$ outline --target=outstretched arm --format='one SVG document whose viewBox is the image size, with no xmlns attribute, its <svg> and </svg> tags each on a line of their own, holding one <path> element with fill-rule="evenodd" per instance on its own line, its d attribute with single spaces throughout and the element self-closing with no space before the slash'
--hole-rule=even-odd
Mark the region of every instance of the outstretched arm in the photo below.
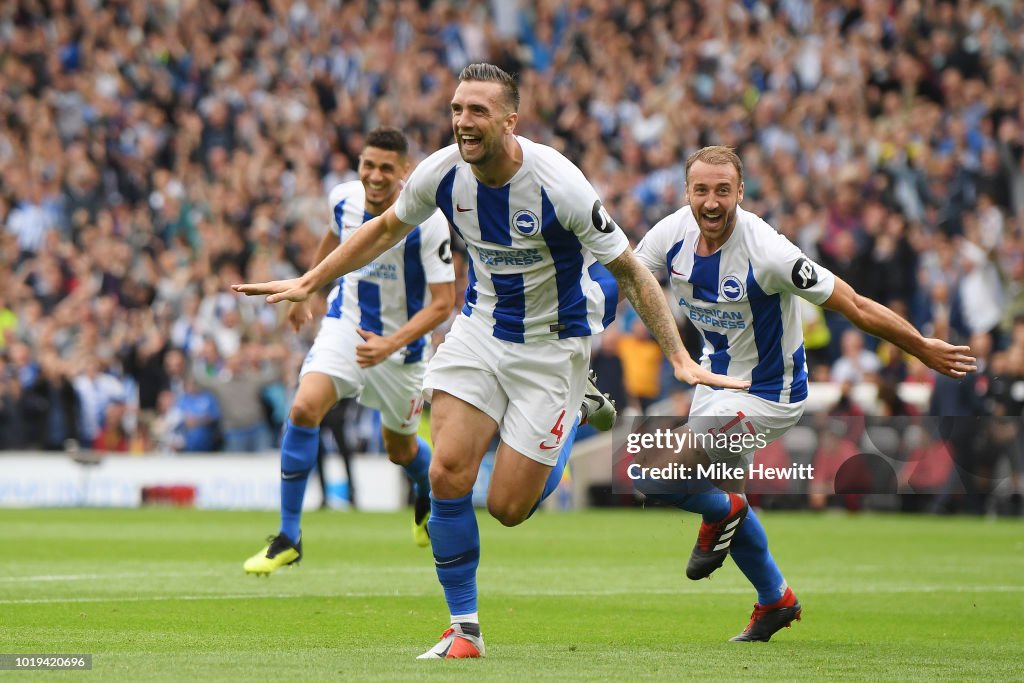
<svg viewBox="0 0 1024 683">
<path fill-rule="evenodd" d="M 858 294 L 851 286 L 836 276 L 834 292 L 822 305 L 826 308 L 840 313 L 859 328 L 877 337 L 887 340 L 906 352 L 916 356 L 930 368 L 951 377 L 958 378 L 976 370 L 976 359 L 972 357 L 968 346 L 954 346 L 942 340 L 922 336 L 910 323 L 890 309 L 871 299 Z"/>
<path fill-rule="evenodd" d="M 364 343 L 356 346 L 356 359 L 360 367 L 366 368 L 378 364 L 403 347 L 430 332 L 447 319 L 451 312 L 455 301 L 455 290 L 453 281 L 444 283 L 430 283 L 431 302 L 419 311 L 391 335 L 383 336 L 358 328 L 357 333 L 364 339 Z"/>
<path fill-rule="evenodd" d="M 749 387 L 750 382 L 712 373 L 702 367 L 689 356 L 679 335 L 678 328 L 666 302 L 661 287 L 651 273 L 636 257 L 631 249 L 627 248 L 622 254 L 606 265 L 619 284 L 620 290 L 631 303 L 639 316 L 649 329 L 673 367 L 676 378 L 688 384 L 702 384 L 727 388 L 744 389 Z"/>
<path fill-rule="evenodd" d="M 314 255 L 312 264 L 314 267 L 323 261 L 331 251 L 338 247 L 341 241 L 333 229 L 327 229 L 324 233 Z M 288 310 L 288 319 L 294 329 L 297 333 L 304 323 L 312 318 L 312 314 L 307 303 L 303 301 L 291 303 Z"/>
<path fill-rule="evenodd" d="M 328 254 L 317 266 L 298 278 L 260 283 L 232 285 L 234 291 L 248 295 L 268 294 L 267 303 L 275 303 L 282 301 L 304 301 L 313 293 L 339 277 L 365 265 L 396 244 L 414 228 L 398 219 L 392 206 L 385 213 L 366 222 L 347 240 Z"/>
</svg>

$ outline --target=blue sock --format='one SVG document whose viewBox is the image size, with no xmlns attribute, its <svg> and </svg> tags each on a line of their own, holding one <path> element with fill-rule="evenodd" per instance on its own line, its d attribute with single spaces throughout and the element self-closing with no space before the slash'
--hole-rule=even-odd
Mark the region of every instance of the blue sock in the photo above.
<svg viewBox="0 0 1024 683">
<path fill-rule="evenodd" d="M 765 531 L 752 507 L 748 512 L 744 522 L 734 536 L 729 552 L 736 564 L 757 590 L 758 602 L 763 605 L 769 605 L 781 599 L 786 591 L 786 583 L 769 550 Z"/>
<path fill-rule="evenodd" d="M 716 522 L 726 518 L 731 508 L 731 500 L 727 493 L 708 483 L 704 493 L 678 494 L 670 498 L 671 502 L 677 507 L 684 510 L 701 514 L 705 522 Z"/>
<path fill-rule="evenodd" d="M 441 500 L 431 497 L 431 514 L 428 525 L 437 576 L 443 588 L 450 615 L 471 614 L 477 612 L 477 597 L 476 572 L 479 562 L 480 547 L 478 526 L 471 493 L 461 498 Z"/>
<path fill-rule="evenodd" d="M 316 465 L 319 442 L 320 427 L 300 427 L 288 420 L 285 427 L 281 449 L 281 526 L 280 531 L 295 543 L 299 540 L 300 524 L 304 495 L 309 473 Z"/>
<path fill-rule="evenodd" d="M 680 480 L 665 480 L 640 478 L 634 481 L 635 487 L 646 495 L 660 498 L 683 510 L 701 514 L 705 522 L 716 522 L 726 518 L 731 508 L 731 502 L 729 494 L 715 486 L 708 479 Z"/>
<path fill-rule="evenodd" d="M 405 472 L 412 482 L 414 493 L 417 498 L 430 494 L 429 473 L 429 469 L 432 451 L 429 445 L 422 437 L 417 437 L 417 442 L 419 447 L 415 457 L 411 462 L 403 466 Z"/>
<path fill-rule="evenodd" d="M 572 449 L 580 423 L 580 419 L 578 415 L 561 450 L 557 461 L 547 479 L 543 490 L 539 499 L 529 513 L 528 518 L 537 510 L 541 503 L 557 489 L 561 481 L 564 470 L 570 458 Z"/>
</svg>

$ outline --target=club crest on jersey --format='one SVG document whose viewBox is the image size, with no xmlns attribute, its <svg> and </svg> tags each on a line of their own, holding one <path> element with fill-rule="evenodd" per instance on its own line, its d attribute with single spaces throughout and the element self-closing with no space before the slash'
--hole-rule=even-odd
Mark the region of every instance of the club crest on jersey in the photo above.
<svg viewBox="0 0 1024 683">
<path fill-rule="evenodd" d="M 520 210 L 513 215 L 512 222 L 512 228 L 521 235 L 528 237 L 535 235 L 539 232 L 541 224 L 539 219 L 536 214 L 528 210 Z"/>
<path fill-rule="evenodd" d="M 741 300 L 745 293 L 745 289 L 742 281 L 736 275 L 728 275 L 722 279 L 720 286 L 720 294 L 723 299 L 730 302 L 735 302 Z"/>
</svg>

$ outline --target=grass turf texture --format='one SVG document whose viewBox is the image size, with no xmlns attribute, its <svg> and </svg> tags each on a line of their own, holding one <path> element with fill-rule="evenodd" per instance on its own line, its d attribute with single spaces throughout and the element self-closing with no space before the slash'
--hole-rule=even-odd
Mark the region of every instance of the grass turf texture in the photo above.
<svg viewBox="0 0 1024 683">
<path fill-rule="evenodd" d="M 267 513 L 148 509 L 144 510 L 0 510 L 5 552 L 0 565 L 0 653 L 93 653 L 93 672 L 57 672 L 49 676 L 117 680 L 569 680 L 853 680 L 1020 679 L 1024 660 L 1024 525 L 1019 521 L 868 515 L 763 514 L 773 551 L 804 607 L 804 618 L 766 644 L 725 642 L 745 627 L 755 595 L 731 560 L 709 581 L 687 582 L 682 571 L 697 530 L 697 516 L 662 510 L 541 514 L 519 528 L 505 529 L 481 513 L 480 611 L 489 657 L 474 661 L 415 661 L 447 625 L 447 613 L 427 549 L 416 548 L 409 538 L 409 515 L 310 513 L 304 518 L 304 563 L 263 578 L 243 575 L 242 564 L 277 527 L 276 515 Z"/>
</svg>

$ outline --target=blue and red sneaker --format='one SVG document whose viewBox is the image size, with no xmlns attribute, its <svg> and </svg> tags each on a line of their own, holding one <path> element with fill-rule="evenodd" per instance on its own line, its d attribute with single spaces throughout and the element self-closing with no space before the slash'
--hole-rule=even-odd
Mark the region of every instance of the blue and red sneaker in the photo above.
<svg viewBox="0 0 1024 683">
<path fill-rule="evenodd" d="M 750 621 L 744 631 L 730 639 L 731 642 L 768 642 L 775 633 L 783 628 L 789 628 L 793 621 L 801 620 L 802 608 L 791 589 L 787 587 L 783 597 L 778 601 L 769 605 L 763 605 L 755 603 Z"/>
</svg>

